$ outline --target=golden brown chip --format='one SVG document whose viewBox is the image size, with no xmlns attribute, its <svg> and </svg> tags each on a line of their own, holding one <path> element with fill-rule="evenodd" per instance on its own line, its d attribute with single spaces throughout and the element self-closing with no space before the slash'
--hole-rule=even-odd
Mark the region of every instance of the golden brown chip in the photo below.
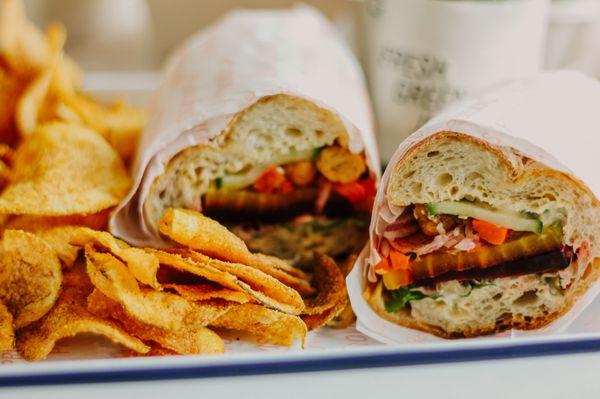
<svg viewBox="0 0 600 399">
<path fill-rule="evenodd" d="M 302 319 L 307 326 L 309 331 L 314 330 L 329 324 L 346 309 L 349 302 L 348 298 L 344 297 L 343 301 L 328 309 L 327 309 L 320 313 L 309 315 L 302 315 Z"/>
<path fill-rule="evenodd" d="M 356 319 L 356 317 L 349 301 L 347 298 L 347 303 L 345 306 L 337 315 L 327 322 L 326 326 L 337 329 L 341 329 L 346 328 L 352 324 Z M 347 257 L 342 263 L 338 264 L 343 276 L 346 277 L 351 271 L 358 257 L 356 254 Z"/>
<path fill-rule="evenodd" d="M 258 305 L 252 304 L 236 305 L 210 325 L 215 327 L 247 332 L 257 337 L 259 342 L 277 345 L 290 346 L 299 338 L 303 343 L 307 332 L 307 328 L 305 324 L 299 317 L 287 314 Z"/>
<path fill-rule="evenodd" d="M 161 265 L 175 269 L 179 271 L 203 278 L 207 280 L 218 284 L 224 287 L 232 290 L 243 291 L 239 284 L 237 277 L 227 272 L 220 270 L 209 264 L 199 264 L 190 260 L 177 253 L 173 253 L 164 251 L 149 249 L 145 249 L 150 253 L 157 257 Z M 166 280 L 167 283 L 172 281 Z"/>
<path fill-rule="evenodd" d="M 356 319 L 356 317 L 348 299 L 345 306 L 332 318 L 326 323 L 326 326 L 331 328 L 338 329 L 343 329 L 349 327 Z M 306 324 L 318 324 L 309 320 Z M 333 311 L 335 314 L 335 309 Z M 310 315 L 306 317 L 311 317 Z"/>
<path fill-rule="evenodd" d="M 227 261 L 251 266 L 277 279 L 286 285 L 293 288 L 302 295 L 311 295 L 314 291 L 302 271 L 295 270 L 293 275 L 288 271 L 294 269 L 282 260 L 269 256 L 251 253 L 244 242 L 220 223 L 197 212 L 183 209 L 169 209 L 163 215 L 159 225 L 159 231 L 178 243 L 199 251 L 211 257 Z"/>
<path fill-rule="evenodd" d="M 60 264 L 55 254 L 48 244 L 38 237 L 32 234 L 17 230 L 6 230 L 3 236 L 0 252 L 0 299 L 7 307 L 14 317 L 15 330 L 23 327 L 41 318 L 50 310 L 58 298 L 61 285 L 62 277 Z"/>
<path fill-rule="evenodd" d="M 0 190 L 4 188 L 10 182 L 11 178 L 11 170 L 9 166 L 3 161 L 0 158 Z"/>
<path fill-rule="evenodd" d="M 70 244 L 71 239 L 78 236 L 80 231 L 80 227 L 85 226 L 92 228 L 99 229 L 105 228 L 109 214 L 106 210 L 98 213 L 89 215 L 47 216 L 38 216 L 24 215 L 13 217 L 4 225 L 4 229 L 16 229 L 34 233 L 43 239 L 50 245 L 57 255 L 65 268 L 71 267 L 77 258 L 81 248 L 75 245 Z"/>
<path fill-rule="evenodd" d="M 12 315 L 4 304 L 0 303 L 0 351 L 12 350 L 15 346 L 15 338 L 13 322 L 13 317 Z"/>
<path fill-rule="evenodd" d="M 179 253 L 201 266 L 211 266 L 222 271 L 229 273 L 237 277 L 239 285 L 259 302 L 265 305 L 289 314 L 299 314 L 305 306 L 299 293 L 271 276 L 255 268 L 241 264 L 222 261 L 217 259 L 213 259 L 205 255 L 198 252 L 182 249 L 178 249 Z"/>
<path fill-rule="evenodd" d="M 11 70 L 20 75 L 27 76 L 35 75 L 48 66 L 52 57 L 52 46 L 57 46 L 55 33 L 51 30 L 47 39 L 34 24 L 27 20 L 21 0 L 3 0 L 0 4 L 0 54 Z M 75 63 L 66 57 L 60 68 L 74 85 L 79 85 L 81 81 L 81 72 Z"/>
<path fill-rule="evenodd" d="M 216 299 L 220 299 L 241 304 L 252 301 L 252 296 L 243 291 L 238 291 L 220 287 L 218 285 L 207 283 L 190 285 L 172 284 L 165 284 L 164 287 L 174 290 L 176 292 L 188 301 L 204 301 Z"/>
<path fill-rule="evenodd" d="M 18 101 L 16 111 L 16 120 L 17 126 L 22 136 L 26 136 L 32 133 L 38 125 L 42 113 L 48 101 L 49 93 L 56 68 L 61 57 L 57 53 L 53 60 L 48 67 L 29 84 Z"/>
<path fill-rule="evenodd" d="M 73 226 L 87 227 L 94 230 L 105 230 L 108 225 L 108 221 L 110 214 L 108 209 L 103 211 L 86 215 L 76 214 L 61 216 L 45 216 L 23 215 L 12 217 L 6 225 L 6 229 L 16 229 L 31 232 L 38 232 L 56 227 Z"/>
<path fill-rule="evenodd" d="M 19 136 L 16 124 L 15 115 L 18 100 L 26 85 L 26 81 L 12 74 L 10 75 L 0 68 L 0 104 L 3 104 L 0 108 L 0 142 L 12 145 L 17 143 Z"/>
<path fill-rule="evenodd" d="M 130 159 L 134 154 L 139 136 L 147 121 L 147 116 L 144 110 L 126 105 L 121 101 L 110 107 L 103 106 L 92 99 L 79 93 L 73 94 L 61 98 L 65 107 L 73 111 L 83 123 L 92 128 L 106 138 L 109 143 L 116 149 L 123 159 Z M 69 115 L 68 118 L 72 119 L 74 115 Z"/>
<path fill-rule="evenodd" d="M 107 297 L 98 290 L 94 290 L 88 298 L 88 310 L 97 315 L 103 318 L 111 318 L 118 322 L 131 334 L 145 341 L 152 341 L 169 350 L 179 354 L 203 354 L 222 353 L 224 350 L 224 344 L 221 338 L 212 331 L 206 328 L 188 328 L 184 327 L 176 331 L 170 331 L 146 324 L 140 322 L 128 315 L 119 303 Z"/>
<path fill-rule="evenodd" d="M 50 123 L 40 127 L 20 145 L 15 154 L 13 181 L 0 196 L 0 213 L 52 216 L 95 213 L 117 204 L 126 193 L 130 185 L 129 177 L 119 156 L 102 138 L 90 130 L 74 124 Z"/>
<path fill-rule="evenodd" d="M 78 270 L 65 273 L 63 292 L 51 311 L 40 320 L 22 330 L 17 337 L 17 349 L 22 357 L 31 361 L 41 360 L 47 357 L 54 347 L 57 341 L 63 338 L 74 336 L 80 333 L 91 333 L 105 336 L 113 341 L 139 353 L 146 353 L 151 349 L 140 340 L 130 335 L 115 323 L 94 315 L 87 310 L 87 297 L 91 292 L 92 288 L 84 273 Z"/>
<path fill-rule="evenodd" d="M 105 295 L 121 304 L 129 315 L 141 322 L 174 331 L 184 327 L 193 328 L 204 327 L 228 310 L 231 305 L 224 303 L 214 303 L 202 304 L 190 302 L 179 296 L 174 294 L 147 289 L 141 289 L 133 275 L 125 265 L 111 254 L 99 252 L 89 245 L 86 248 L 87 272 L 94 286 Z"/>
<path fill-rule="evenodd" d="M 75 232 L 78 227 L 74 226 L 66 226 L 62 227 L 57 227 L 39 231 L 35 234 L 43 239 L 53 250 L 60 260 L 64 268 L 69 268 L 73 266 L 79 255 L 80 248 L 70 244 L 69 242 L 70 238 Z"/>
<path fill-rule="evenodd" d="M 341 271 L 333 259 L 325 255 L 320 254 L 316 254 L 317 265 L 314 270 L 313 282 L 317 289 L 317 294 L 314 298 L 306 299 L 302 318 L 305 322 L 310 330 L 318 328 L 324 325 L 340 313 L 346 306 L 348 302 L 345 281 Z"/>
<path fill-rule="evenodd" d="M 79 228 L 77 232 L 70 237 L 70 243 L 79 247 L 83 247 L 89 243 L 93 243 L 107 250 L 119 259 L 125 263 L 135 278 L 142 283 L 150 286 L 158 290 L 162 289 L 157 279 L 157 274 L 159 266 L 159 262 L 156 256 L 140 248 L 131 247 L 126 243 L 113 237 L 110 233 L 83 228 Z"/>
<path fill-rule="evenodd" d="M 317 288 L 317 296 L 305 300 L 305 307 L 303 314 L 313 315 L 321 313 L 339 304 L 346 295 L 346 288 L 344 278 L 339 268 L 333 259 L 323 254 L 315 254 L 315 258 L 317 262 L 314 269 L 313 282 Z"/>
</svg>

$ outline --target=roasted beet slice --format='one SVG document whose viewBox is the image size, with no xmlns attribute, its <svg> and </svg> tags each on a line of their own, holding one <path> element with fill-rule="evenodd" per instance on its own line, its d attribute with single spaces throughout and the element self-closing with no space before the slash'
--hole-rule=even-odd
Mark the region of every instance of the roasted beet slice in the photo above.
<svg viewBox="0 0 600 399">
<path fill-rule="evenodd" d="M 451 271 L 435 277 L 415 280 L 414 284 L 418 286 L 432 286 L 441 282 L 455 280 L 469 280 L 494 279 L 503 277 L 546 273 L 561 270 L 569 266 L 572 260 L 572 251 L 566 246 L 561 249 L 537 255 L 508 262 L 498 265 L 486 268 L 478 268 L 461 271 Z"/>
<path fill-rule="evenodd" d="M 269 215 L 275 213 L 291 214 L 302 211 L 311 211 L 314 207 L 314 202 L 317 192 L 317 188 L 299 188 L 289 193 L 260 193 L 248 190 L 232 191 L 221 190 L 209 192 L 204 196 L 203 207 L 206 214 L 213 216 L 219 216 L 220 214 L 253 215 Z"/>
<path fill-rule="evenodd" d="M 483 269 L 521 259 L 529 259 L 537 255 L 559 250 L 562 246 L 562 233 L 560 228 L 555 226 L 545 229 L 541 234 L 529 233 L 516 237 L 500 245 L 487 245 L 472 252 L 459 251 L 435 252 L 416 259 L 409 264 L 415 280 L 431 278 L 450 272 L 459 272 L 472 269 Z"/>
</svg>

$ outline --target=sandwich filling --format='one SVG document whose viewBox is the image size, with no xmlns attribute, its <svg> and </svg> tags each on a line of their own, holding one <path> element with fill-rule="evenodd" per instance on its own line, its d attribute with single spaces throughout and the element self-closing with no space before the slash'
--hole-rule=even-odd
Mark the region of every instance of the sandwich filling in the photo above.
<svg viewBox="0 0 600 399">
<path fill-rule="evenodd" d="M 310 267 L 314 252 L 320 252 L 339 259 L 351 253 L 357 253 L 367 240 L 370 212 L 376 192 L 374 178 L 369 174 L 364 154 L 353 153 L 337 143 L 329 145 L 306 151 L 291 152 L 265 165 L 254 165 L 234 174 L 226 174 L 211 181 L 208 190 L 202 195 L 201 206 L 204 213 L 222 222 L 247 243 L 251 251 L 260 252 L 281 257 L 300 267 Z"/>
<path fill-rule="evenodd" d="M 501 297 L 510 293 L 517 293 L 514 298 L 504 298 L 513 310 L 518 305 L 534 307 L 546 304 L 548 308 L 554 308 L 552 302 L 560 301 L 563 294 L 573 282 L 575 276 L 570 266 L 576 263 L 576 255 L 570 246 L 564 244 L 561 214 L 548 212 L 541 215 L 530 213 L 518 213 L 494 208 L 484 203 L 464 200 L 410 205 L 394 222 L 387 226 L 376 247 L 382 261 L 372 267 L 371 272 L 380 276 L 377 289 L 387 312 L 411 311 L 412 316 L 425 322 L 447 328 L 448 320 L 460 318 L 461 312 L 466 317 L 498 317 L 498 312 L 482 311 L 467 315 L 475 302 L 471 296 L 481 295 L 483 304 L 488 297 Z"/>
</svg>

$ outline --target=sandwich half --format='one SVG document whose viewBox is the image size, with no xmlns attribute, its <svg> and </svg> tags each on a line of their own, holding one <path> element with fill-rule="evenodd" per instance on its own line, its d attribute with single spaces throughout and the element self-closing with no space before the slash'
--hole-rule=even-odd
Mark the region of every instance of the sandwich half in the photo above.
<svg viewBox="0 0 600 399">
<path fill-rule="evenodd" d="M 280 257 L 300 267 L 310 268 L 315 251 L 340 260 L 351 254 L 358 253 L 367 240 L 370 213 L 375 193 L 376 174 L 370 166 L 363 145 L 349 149 L 350 140 L 343 121 L 333 112 L 323 108 L 304 98 L 285 94 L 279 94 L 261 98 L 234 116 L 224 130 L 203 144 L 186 148 L 171 159 L 162 174 L 155 178 L 143 205 L 144 218 L 150 226 L 156 226 L 163 212 L 170 207 L 180 207 L 197 210 L 223 223 L 247 243 L 250 250 Z"/>
<path fill-rule="evenodd" d="M 447 338 L 466 337 L 493 333 L 513 328 L 534 329 L 548 324 L 567 312 L 598 277 L 600 266 L 600 204 L 594 193 L 580 181 L 570 175 L 533 160 L 511 147 L 495 145 L 472 136 L 451 132 L 439 132 L 413 146 L 392 167 L 384 198 L 397 216 L 384 224 L 373 239 L 372 246 L 377 252 L 368 265 L 369 280 L 364 293 L 365 299 L 380 316 L 400 325 L 425 331 Z"/>
</svg>

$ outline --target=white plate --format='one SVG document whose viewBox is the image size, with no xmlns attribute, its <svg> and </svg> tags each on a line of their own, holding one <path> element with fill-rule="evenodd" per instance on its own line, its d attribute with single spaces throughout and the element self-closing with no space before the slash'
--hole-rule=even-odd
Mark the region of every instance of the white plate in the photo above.
<svg viewBox="0 0 600 399">
<path fill-rule="evenodd" d="M 408 365 L 572 353 L 600 350 L 600 334 L 589 334 L 584 331 L 600 330 L 600 319 L 594 316 L 600 313 L 600 301 L 596 301 L 569 328 L 573 333 L 549 337 L 535 336 L 525 338 L 507 339 L 502 335 L 475 341 L 469 339 L 445 341 L 437 343 L 409 343 L 393 346 L 381 344 L 362 334 L 353 327 L 342 330 L 325 328 L 309 333 L 304 347 L 279 347 L 258 343 L 247 337 L 228 334 L 223 336 L 225 343 L 225 354 L 221 356 L 124 357 L 126 352 L 106 339 L 88 335 L 61 340 L 47 360 L 35 364 L 21 360 L 15 351 L 0 352 L 0 386 L 23 386 L 91 382 L 126 381 L 247 375 Z M 106 73 L 86 75 L 86 88 L 103 99 L 114 98 L 119 93 L 125 93 L 135 104 L 144 104 L 158 81 L 158 74 L 152 72 L 118 74 Z"/>
</svg>

